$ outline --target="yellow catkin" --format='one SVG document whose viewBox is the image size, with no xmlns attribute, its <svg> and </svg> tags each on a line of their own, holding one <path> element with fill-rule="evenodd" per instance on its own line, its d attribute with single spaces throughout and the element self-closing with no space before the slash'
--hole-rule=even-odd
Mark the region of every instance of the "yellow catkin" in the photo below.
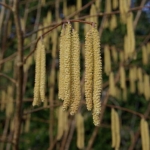
<svg viewBox="0 0 150 150">
<path fill-rule="evenodd" d="M 82 5 L 82 0 L 77 0 L 76 2 L 76 6 L 77 10 L 81 9 Z"/>
<path fill-rule="evenodd" d="M 114 108 L 112 108 L 111 113 L 111 123 L 112 137 L 112 147 L 116 149 L 117 150 L 120 148 L 120 127 L 119 116 L 117 112 L 116 112 Z"/>
<path fill-rule="evenodd" d="M 111 0 L 106 0 L 105 3 L 105 13 L 111 13 Z"/>
<path fill-rule="evenodd" d="M 67 6 L 67 0 L 64 0 L 63 3 L 63 14 L 65 18 L 68 14 L 68 13 L 67 9 L 68 11 Z"/>
<path fill-rule="evenodd" d="M 83 117 L 79 112 L 76 116 L 76 121 L 77 135 L 77 146 L 79 149 L 83 149 L 84 147 L 84 134 L 85 136 L 84 131 L 84 118 Z"/>
<path fill-rule="evenodd" d="M 7 101 L 6 94 L 6 93 L 3 89 L 1 92 L 1 97 L 0 108 L 1 112 L 2 110 L 3 112 L 6 107 L 6 99 Z"/>
<path fill-rule="evenodd" d="M 114 73 L 112 71 L 109 76 L 109 92 L 111 96 L 115 97 L 116 95 L 116 90 L 114 78 Z"/>
<path fill-rule="evenodd" d="M 142 61 L 143 65 L 147 65 L 148 63 L 148 53 L 147 49 L 145 45 L 143 45 L 142 48 Z"/>
<path fill-rule="evenodd" d="M 92 110 L 93 104 L 93 74 L 94 60 L 93 53 L 92 38 L 91 31 L 88 31 L 85 37 L 85 91 L 86 105 L 88 110 Z"/>
<path fill-rule="evenodd" d="M 70 74 L 71 76 L 70 71 L 70 61 L 71 45 L 71 26 L 69 22 L 67 25 L 66 24 L 64 39 L 65 37 L 64 48 L 64 101 L 63 106 L 64 110 L 66 110 L 70 104 L 70 86 L 71 78 Z"/>
<path fill-rule="evenodd" d="M 99 33 L 96 28 L 93 27 L 92 30 L 92 41 L 93 45 L 94 59 L 94 80 L 93 80 L 94 82 L 93 99 L 94 108 L 93 111 L 94 114 L 99 115 L 101 111 L 101 103 L 100 99 L 102 88 L 102 62 L 101 57 L 100 44 L 100 40 Z"/>
<path fill-rule="evenodd" d="M 137 74 L 138 84 L 137 82 L 138 92 L 139 94 L 143 94 L 144 90 L 143 77 L 142 70 L 143 69 L 139 68 L 137 70 Z"/>
<path fill-rule="evenodd" d="M 115 129 L 116 125 L 115 118 L 115 111 L 113 107 L 111 110 L 111 128 L 112 142 L 112 148 L 114 148 L 116 144 L 116 133 Z"/>
<path fill-rule="evenodd" d="M 117 20 L 116 15 L 112 15 L 110 21 L 110 26 L 109 27 L 112 32 L 117 26 Z"/>
<path fill-rule="evenodd" d="M 96 0 L 95 3 L 96 8 L 99 13 L 101 9 L 101 1 L 100 0 Z"/>
<path fill-rule="evenodd" d="M 116 141 L 115 139 L 116 143 L 115 149 L 118 150 L 119 150 L 120 146 L 120 139 L 121 141 L 120 136 L 120 127 L 119 116 L 117 112 L 115 110 L 115 121 L 116 127 L 115 125 L 116 137 Z"/>
<path fill-rule="evenodd" d="M 119 58 L 120 62 L 124 62 L 125 58 L 124 51 L 120 51 L 119 54 Z"/>
<path fill-rule="evenodd" d="M 71 92 L 71 100 L 70 113 L 72 115 L 74 115 L 78 109 L 81 97 L 80 88 L 80 46 L 79 37 L 78 33 L 74 30 L 72 31 L 71 46 L 71 51 L 72 49 L 71 54 L 71 88 L 70 86 Z"/>
<path fill-rule="evenodd" d="M 113 61 L 116 63 L 118 62 L 118 53 L 115 46 L 111 46 L 111 53 Z"/>
<path fill-rule="evenodd" d="M 30 128 L 30 122 L 31 114 L 27 114 L 25 123 L 24 132 L 27 133 L 29 132 Z"/>
<path fill-rule="evenodd" d="M 136 81 L 135 76 L 136 72 L 134 72 L 135 70 L 133 67 L 131 69 L 130 67 L 129 74 L 130 88 L 130 92 L 133 93 L 135 93 L 136 89 L 135 84 L 135 79 Z"/>
<path fill-rule="evenodd" d="M 113 9 L 117 9 L 117 8 L 119 4 L 118 0 L 113 0 L 112 3 L 112 7 Z"/>
<path fill-rule="evenodd" d="M 149 100 L 150 96 L 150 91 L 149 93 L 150 89 L 150 82 L 149 75 L 145 74 L 144 75 L 144 87 L 143 85 L 144 89 L 144 95 L 146 100 Z"/>
<path fill-rule="evenodd" d="M 104 73 L 105 71 L 106 75 L 110 75 L 109 74 L 111 71 L 111 61 L 110 54 L 110 50 L 108 45 L 105 45 L 104 48 Z"/>
<path fill-rule="evenodd" d="M 95 126 L 99 126 L 100 124 L 100 115 L 97 114 L 93 112 L 92 114 L 93 118 L 93 122 Z"/>
<path fill-rule="evenodd" d="M 149 140 L 150 140 L 149 135 L 149 129 L 147 121 L 143 118 L 142 118 L 140 122 L 141 135 L 142 147 L 143 150 L 149 150 L 150 149 L 150 145 Z"/>
<path fill-rule="evenodd" d="M 133 24 L 133 14 L 131 11 L 129 14 L 128 12 L 127 21 L 127 33 L 129 40 L 128 38 L 129 42 L 129 50 L 131 54 L 135 51 L 135 38 Z"/>
<path fill-rule="evenodd" d="M 90 10 L 90 14 L 91 16 L 97 14 L 96 7 L 93 3 Z M 98 23 L 98 17 L 96 16 L 92 17 L 90 17 L 90 21 L 96 23 Z"/>
<path fill-rule="evenodd" d="M 59 71 L 60 69 L 59 78 L 59 90 L 58 95 L 59 99 L 64 100 L 64 79 L 63 81 L 64 75 L 64 52 L 65 48 L 64 50 L 65 38 L 64 40 L 65 34 L 65 28 L 63 27 L 61 31 L 60 40 L 60 46 L 59 59 L 59 63 L 60 61 L 59 66 Z"/>
<path fill-rule="evenodd" d="M 120 87 L 123 89 L 127 88 L 126 87 L 126 76 L 125 71 L 123 66 L 121 66 L 120 69 Z"/>
<path fill-rule="evenodd" d="M 130 42 L 127 34 L 124 38 L 124 53 L 125 57 L 124 55 L 125 59 L 125 60 L 129 58 L 130 54 L 129 43 L 130 45 L 129 41 Z"/>
<path fill-rule="evenodd" d="M 44 102 L 45 98 L 45 76 L 46 72 L 45 61 L 45 50 L 44 45 L 42 41 L 43 40 L 40 40 L 37 46 L 36 57 L 35 75 L 35 80 L 34 91 L 34 95 L 33 106 L 38 105 L 42 102 L 40 101 Z"/>
</svg>

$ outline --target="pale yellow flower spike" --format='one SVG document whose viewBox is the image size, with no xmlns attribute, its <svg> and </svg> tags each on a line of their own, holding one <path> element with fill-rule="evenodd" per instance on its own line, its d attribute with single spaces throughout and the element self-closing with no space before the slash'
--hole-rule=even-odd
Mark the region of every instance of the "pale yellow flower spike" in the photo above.
<svg viewBox="0 0 150 150">
<path fill-rule="evenodd" d="M 45 64 L 46 62 L 45 58 L 46 60 L 45 55 L 46 55 L 45 48 L 43 42 L 44 41 L 40 41 L 42 45 L 41 46 L 40 53 L 41 51 L 41 63 L 40 68 L 41 66 L 40 70 L 41 68 L 40 77 L 40 97 L 42 102 L 46 101 L 45 100 L 45 80 L 46 68 Z"/>
<path fill-rule="evenodd" d="M 60 45 L 59 60 L 60 63 L 59 64 L 60 69 L 59 67 L 60 71 L 59 76 L 59 88 L 58 95 L 59 99 L 64 100 L 64 79 L 63 81 L 64 75 L 64 49 L 65 51 L 64 45 L 65 41 L 64 36 L 65 32 L 65 28 L 63 27 L 61 31 L 60 40 Z"/>
<path fill-rule="evenodd" d="M 119 4 L 118 0 L 113 0 L 112 4 L 112 8 L 114 9 L 118 9 L 117 8 Z"/>
<path fill-rule="evenodd" d="M 33 106 L 38 105 L 41 103 L 40 96 L 40 81 L 41 67 L 41 62 L 40 64 L 41 60 L 41 49 L 42 45 L 41 41 L 40 41 L 37 46 L 36 53 L 35 68 L 35 78 L 34 93 L 34 98 L 32 106 L 33 104 Z"/>
<path fill-rule="evenodd" d="M 70 74 L 71 76 L 70 67 L 70 58 L 71 54 L 70 56 L 71 46 L 71 26 L 69 22 L 66 26 L 65 30 L 65 34 L 64 39 L 65 37 L 64 48 L 64 93 L 65 97 L 64 98 L 63 109 L 66 110 L 70 104 L 70 84 L 71 78 Z"/>
<path fill-rule="evenodd" d="M 111 127 L 112 141 L 112 148 L 114 148 L 116 143 L 116 139 L 114 138 L 116 138 L 115 131 L 116 122 L 115 121 L 115 111 L 113 107 L 111 110 Z"/>
<path fill-rule="evenodd" d="M 91 31 L 88 31 L 85 37 L 85 91 L 86 105 L 88 110 L 92 110 L 93 104 L 93 65 L 94 67 L 93 62 L 93 54 L 92 39 Z"/>
<path fill-rule="evenodd" d="M 114 78 L 114 73 L 112 71 L 109 76 L 109 92 L 111 96 L 115 97 L 116 95 L 116 90 Z"/>
<path fill-rule="evenodd" d="M 99 115 L 101 111 L 101 103 L 100 99 L 102 88 L 102 63 L 101 59 L 100 46 L 100 40 L 99 33 L 95 27 L 92 27 L 92 41 L 93 45 L 94 59 L 94 78 L 93 82 L 94 81 L 93 85 L 94 85 L 93 97 L 93 101 L 94 107 L 93 112 L 94 114 Z"/>
<path fill-rule="evenodd" d="M 71 78 L 71 88 L 70 88 L 72 92 L 71 93 L 71 100 L 73 100 L 70 107 L 70 113 L 71 115 L 75 114 L 78 109 L 81 97 L 80 86 L 80 46 L 79 37 L 78 33 L 74 30 L 72 32 L 72 41 L 71 45 L 72 44 L 71 61 L 71 72 L 72 70 L 71 75 L 72 75 Z"/>
</svg>

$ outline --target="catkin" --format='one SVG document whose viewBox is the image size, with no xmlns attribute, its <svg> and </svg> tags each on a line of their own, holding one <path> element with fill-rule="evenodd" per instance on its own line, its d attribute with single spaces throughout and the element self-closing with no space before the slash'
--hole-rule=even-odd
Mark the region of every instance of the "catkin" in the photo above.
<svg viewBox="0 0 150 150">
<path fill-rule="evenodd" d="M 147 121 L 143 118 L 142 118 L 140 122 L 141 135 L 142 145 L 142 149 L 145 150 L 149 150 L 150 149 L 150 145 L 149 140 L 150 140 L 149 135 L 149 129 Z"/>
<path fill-rule="evenodd" d="M 105 3 L 105 13 L 111 13 L 111 0 L 106 0 Z"/>
<path fill-rule="evenodd" d="M 92 39 L 93 37 L 92 41 L 93 45 L 94 59 L 94 78 L 93 82 L 94 80 L 93 87 L 94 85 L 93 94 L 93 102 L 94 106 L 93 113 L 97 115 L 99 115 L 101 111 L 101 103 L 100 99 L 102 88 L 102 64 L 101 60 L 100 45 L 100 40 L 99 33 L 96 28 L 93 27 L 92 30 Z"/>
<path fill-rule="evenodd" d="M 119 116 L 117 112 L 116 112 L 114 108 L 112 108 L 111 111 L 111 123 L 112 137 L 112 147 L 116 149 L 117 150 L 120 148 L 120 129 Z"/>
<path fill-rule="evenodd" d="M 66 17 L 68 13 L 67 9 L 68 11 L 67 6 L 67 0 L 64 0 L 63 3 L 63 13 L 64 17 Z"/>
<path fill-rule="evenodd" d="M 139 94 L 143 94 L 144 90 L 143 87 L 144 89 L 143 78 L 142 70 L 143 69 L 139 68 L 137 70 L 137 74 L 138 84 L 137 82 L 138 92 Z"/>
<path fill-rule="evenodd" d="M 120 87 L 123 89 L 127 88 L 126 87 L 126 78 L 125 71 L 123 66 L 121 66 L 120 69 Z"/>
<path fill-rule="evenodd" d="M 0 110 L 3 111 L 5 109 L 6 105 L 6 93 L 3 89 L 1 92 L 1 104 L 0 102 L 1 106 L 0 104 Z"/>
<path fill-rule="evenodd" d="M 109 76 L 109 92 L 111 96 L 115 97 L 116 95 L 116 91 L 114 77 L 114 73 L 112 71 Z"/>
<path fill-rule="evenodd" d="M 92 41 L 91 43 L 92 39 L 91 31 L 92 30 L 88 31 L 85 37 L 85 91 L 86 105 L 88 110 L 92 110 L 93 104 L 93 71 L 94 63 L 93 50 Z"/>
<path fill-rule="evenodd" d="M 110 21 L 110 26 L 109 27 L 112 32 L 117 26 L 117 20 L 116 15 L 112 15 Z"/>
<path fill-rule="evenodd" d="M 117 8 L 119 4 L 118 0 L 113 0 L 112 3 L 112 7 L 113 9 L 117 9 Z"/>
<path fill-rule="evenodd" d="M 37 46 L 36 57 L 35 75 L 35 80 L 34 91 L 34 95 L 33 106 L 38 105 L 42 102 L 40 101 L 44 102 L 45 98 L 45 76 L 46 72 L 45 61 L 45 48 L 43 43 L 42 40 L 40 40 Z"/>
<path fill-rule="evenodd" d="M 74 30 L 72 31 L 71 46 L 71 50 L 72 48 L 71 55 L 71 88 L 70 86 L 71 92 L 71 100 L 72 102 L 70 108 L 70 113 L 71 115 L 75 114 L 78 108 L 80 101 L 81 97 L 80 88 L 80 48 L 79 37 L 78 33 Z"/>
<path fill-rule="evenodd" d="M 150 81 L 149 76 L 146 74 L 144 74 L 144 87 L 143 85 L 144 89 L 144 95 L 147 101 L 148 99 L 149 101 L 150 95 L 150 82 L 149 84 Z"/>
<path fill-rule="evenodd" d="M 106 75 L 110 75 L 109 74 L 111 71 L 111 63 L 110 50 L 108 45 L 105 45 L 104 48 L 104 73 L 105 71 Z"/>
<path fill-rule="evenodd" d="M 136 72 L 134 72 L 135 70 L 133 67 L 131 69 L 130 67 L 129 74 L 130 88 L 131 93 L 135 93 L 136 88 L 135 85 L 135 79 L 136 81 L 135 76 Z"/>
<path fill-rule="evenodd" d="M 118 53 L 115 46 L 111 46 L 111 52 L 112 58 L 115 63 L 118 61 Z"/>
<path fill-rule="evenodd" d="M 143 65 L 147 65 L 148 63 L 148 53 L 147 49 L 145 45 L 143 45 L 142 48 L 142 61 Z"/>
<path fill-rule="evenodd" d="M 27 114 L 25 123 L 25 127 L 24 132 L 27 133 L 29 132 L 30 128 L 30 122 L 31 114 Z"/>
<path fill-rule="evenodd" d="M 93 3 L 90 10 L 90 14 L 91 16 L 97 14 L 96 7 Z M 92 16 L 94 17 L 90 17 L 90 21 L 96 23 L 98 23 L 98 17 L 96 16 Z"/>
<path fill-rule="evenodd" d="M 76 120 L 77 134 L 77 146 L 79 149 L 83 149 L 84 147 L 84 134 L 85 136 L 84 131 L 84 120 L 83 116 L 79 113 L 76 115 Z"/>
<path fill-rule="evenodd" d="M 71 78 L 70 74 L 71 76 L 70 67 L 70 61 L 71 45 L 71 26 L 69 22 L 67 25 L 66 24 L 64 39 L 65 37 L 64 46 L 64 98 L 63 109 L 66 110 L 70 104 L 70 84 Z"/>
</svg>

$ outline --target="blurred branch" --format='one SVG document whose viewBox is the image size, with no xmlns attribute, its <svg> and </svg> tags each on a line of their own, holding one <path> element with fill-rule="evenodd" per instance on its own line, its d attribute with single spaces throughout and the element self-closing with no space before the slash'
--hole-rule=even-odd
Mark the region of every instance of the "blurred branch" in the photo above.
<svg viewBox="0 0 150 150">
<path fill-rule="evenodd" d="M 1 5 L 10 10 L 13 11 L 11 7 L 11 6 L 8 5 L 4 3 L 0 2 L 0 6 Z"/>
<path fill-rule="evenodd" d="M 13 60 L 13 58 L 17 55 L 16 51 L 15 53 L 0 61 L 0 64 L 2 64 L 8 61 Z"/>
<path fill-rule="evenodd" d="M 7 74 L 0 73 L 0 76 L 2 76 L 6 78 L 16 85 L 16 81 L 12 78 L 6 75 Z"/>
</svg>

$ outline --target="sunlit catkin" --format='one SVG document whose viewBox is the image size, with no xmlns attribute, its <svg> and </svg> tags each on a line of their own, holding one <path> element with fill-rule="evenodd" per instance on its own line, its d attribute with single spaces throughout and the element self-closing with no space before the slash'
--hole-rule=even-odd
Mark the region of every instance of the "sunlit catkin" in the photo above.
<svg viewBox="0 0 150 150">
<path fill-rule="evenodd" d="M 70 58 L 71 54 L 70 56 L 71 50 L 71 24 L 69 23 L 66 25 L 64 39 L 65 37 L 64 48 L 64 98 L 63 109 L 66 110 L 70 104 L 70 84 L 71 78 L 70 74 L 71 76 L 70 67 Z"/>
<path fill-rule="evenodd" d="M 147 49 L 145 45 L 143 45 L 142 48 L 142 59 L 143 65 L 147 65 L 148 63 L 148 53 Z"/>
<path fill-rule="evenodd" d="M 149 76 L 150 75 L 144 74 L 144 87 L 143 85 L 144 89 L 144 95 L 146 100 L 149 100 L 150 96 L 150 81 Z"/>
<path fill-rule="evenodd" d="M 96 113 L 94 114 L 99 115 L 101 111 L 101 102 L 100 100 L 102 88 L 102 62 L 101 57 L 100 44 L 100 40 L 99 33 L 95 27 L 92 27 L 92 41 L 93 45 L 94 59 L 94 78 L 93 82 L 94 80 L 93 87 L 94 85 L 93 94 L 93 102 L 94 106 L 93 113 Z"/>
<path fill-rule="evenodd" d="M 123 89 L 127 88 L 126 87 L 126 76 L 125 71 L 123 66 L 121 66 L 120 69 L 120 87 Z"/>
<path fill-rule="evenodd" d="M 117 8 L 119 4 L 118 0 L 113 0 L 112 3 L 112 7 L 113 9 L 117 9 Z"/>
<path fill-rule="evenodd" d="M 150 140 L 149 135 L 149 129 L 147 121 L 143 118 L 142 118 L 140 122 L 141 135 L 142 147 L 143 150 L 149 150 L 150 149 L 150 145 L 149 140 Z"/>
<path fill-rule="evenodd" d="M 111 96 L 115 97 L 116 95 L 116 91 L 114 77 L 114 73 L 112 71 L 109 76 L 109 92 Z"/>
<path fill-rule="evenodd" d="M 110 54 L 110 50 L 108 45 L 105 45 L 104 48 L 104 73 L 105 71 L 106 75 L 110 75 L 109 74 L 111 71 L 111 61 Z"/>
<path fill-rule="evenodd" d="M 74 30 L 72 31 L 71 44 L 71 51 L 72 49 L 71 54 L 71 88 L 70 86 L 71 92 L 71 100 L 70 113 L 71 115 L 75 114 L 79 106 L 80 101 L 81 97 L 80 88 L 80 46 L 79 37 L 78 33 Z"/>
<path fill-rule="evenodd" d="M 93 75 L 94 61 L 93 50 L 92 39 L 92 35 L 91 31 L 92 30 L 88 31 L 85 37 L 85 91 L 86 105 L 88 110 L 92 110 L 93 104 Z"/>
<path fill-rule="evenodd" d="M 63 81 L 64 73 L 64 53 L 65 47 L 64 49 L 65 38 L 64 40 L 65 34 L 65 28 L 63 27 L 61 31 L 60 40 L 60 45 L 59 49 L 60 47 L 59 58 L 59 71 L 60 69 L 59 78 L 59 88 L 58 95 L 59 99 L 64 100 L 64 79 Z"/>
<path fill-rule="evenodd" d="M 76 115 L 76 120 L 77 134 L 77 146 L 79 149 L 83 149 L 84 147 L 84 134 L 85 136 L 84 131 L 84 120 L 83 116 L 79 113 Z"/>
</svg>

